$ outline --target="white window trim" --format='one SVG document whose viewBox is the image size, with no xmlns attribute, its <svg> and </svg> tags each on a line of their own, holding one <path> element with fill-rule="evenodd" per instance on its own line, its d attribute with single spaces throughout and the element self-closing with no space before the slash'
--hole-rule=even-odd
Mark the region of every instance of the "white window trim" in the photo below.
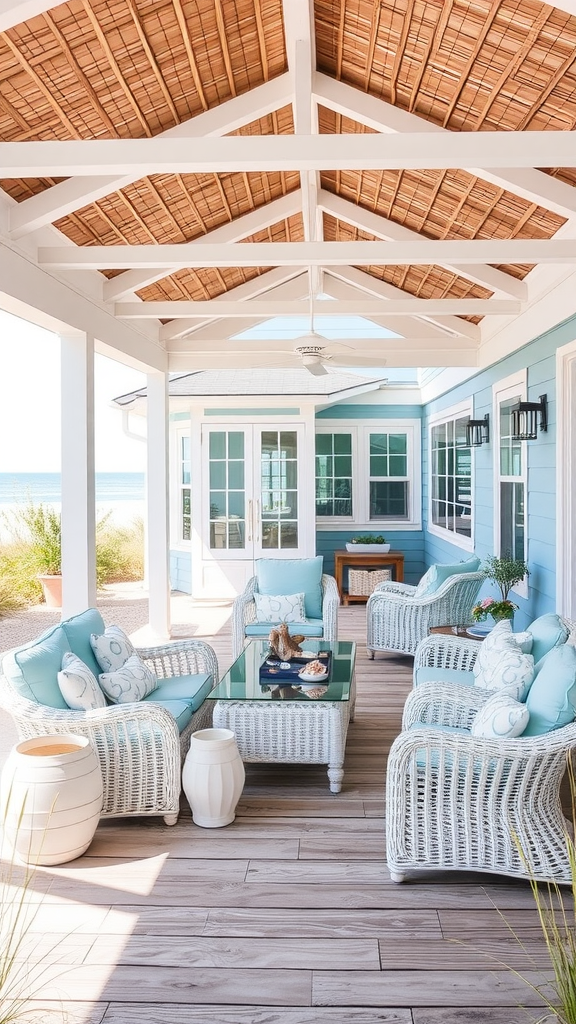
<svg viewBox="0 0 576 1024">
<path fill-rule="evenodd" d="M 384 533 L 388 530 L 418 531 L 422 529 L 421 464 L 421 419 L 400 419 L 364 418 L 360 421 L 341 419 L 315 421 L 315 433 L 350 433 L 352 437 L 352 487 L 353 515 L 349 517 L 316 517 L 316 529 L 320 532 L 333 532 L 337 530 L 349 530 Z M 387 520 L 369 520 L 369 449 L 368 434 L 379 431 L 383 433 L 406 432 L 408 441 L 407 477 L 409 481 L 409 519 Z"/>
<path fill-rule="evenodd" d="M 571 470 L 576 461 L 576 435 L 573 412 L 576 395 L 576 340 L 556 350 L 557 405 L 556 452 L 556 503 L 557 531 L 556 554 L 556 605 L 558 612 L 572 619 L 576 616 L 576 592 L 574 584 L 572 569 L 576 555 L 576 531 L 573 526 L 576 516 L 576 476 Z"/>
<path fill-rule="evenodd" d="M 192 449 L 191 424 L 187 421 L 182 427 L 178 427 L 173 431 L 174 443 L 172 448 L 171 475 L 175 485 L 171 492 L 175 499 L 170 508 L 170 531 L 171 539 L 170 546 L 172 550 L 189 552 L 191 548 L 191 540 L 183 540 L 182 533 L 181 497 L 183 487 L 188 485 L 182 484 L 181 477 L 182 461 L 181 457 L 182 445 L 182 438 L 186 436 L 190 439 L 191 465 L 192 474 Z M 192 500 L 192 483 L 190 483 L 191 495 Z M 193 524 L 191 514 L 191 533 Z"/>
<path fill-rule="evenodd" d="M 500 490 L 501 477 L 500 472 L 500 404 L 508 399 L 518 396 L 521 401 L 525 401 L 527 396 L 527 372 L 525 368 L 495 383 L 492 388 L 493 400 L 492 420 L 493 424 L 493 497 L 494 519 L 493 527 L 494 547 L 494 552 L 498 557 L 502 554 L 500 548 L 500 517 L 501 513 Z M 524 482 L 524 512 L 525 518 L 524 541 L 524 559 L 527 560 L 528 550 L 528 488 L 527 451 L 524 446 L 522 456 L 522 474 L 514 479 Z M 526 578 L 510 590 L 522 598 L 528 598 L 528 584 Z"/>
<path fill-rule="evenodd" d="M 438 412 L 431 414 L 428 420 L 428 472 L 427 531 L 431 534 L 464 550 L 473 552 L 475 547 L 475 473 L 474 452 L 472 448 L 471 473 L 471 534 L 469 538 L 458 534 L 454 531 L 439 526 L 432 521 L 432 428 L 448 421 L 467 416 L 472 419 L 473 411 L 472 397 L 467 400 Z"/>
</svg>

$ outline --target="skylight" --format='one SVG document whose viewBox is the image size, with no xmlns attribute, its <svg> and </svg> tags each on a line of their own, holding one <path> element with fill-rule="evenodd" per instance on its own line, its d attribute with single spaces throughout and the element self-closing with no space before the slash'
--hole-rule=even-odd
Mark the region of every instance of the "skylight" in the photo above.
<svg viewBox="0 0 576 1024">
<path fill-rule="evenodd" d="M 314 332 L 328 340 L 375 339 L 398 338 L 402 336 L 385 328 L 361 316 L 318 316 L 314 315 Z M 295 340 L 311 333 L 311 319 L 309 314 L 300 316 L 283 316 L 275 317 L 232 336 L 232 340 Z"/>
</svg>

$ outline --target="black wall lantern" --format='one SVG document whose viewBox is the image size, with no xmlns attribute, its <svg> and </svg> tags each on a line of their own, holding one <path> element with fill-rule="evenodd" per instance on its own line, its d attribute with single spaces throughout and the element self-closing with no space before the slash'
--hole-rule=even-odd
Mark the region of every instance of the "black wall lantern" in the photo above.
<svg viewBox="0 0 576 1024">
<path fill-rule="evenodd" d="M 532 440 L 537 438 L 538 414 L 540 418 L 540 430 L 546 432 L 547 428 L 547 394 L 539 396 L 539 402 L 521 402 L 511 410 L 511 436 L 513 441 L 524 440 Z"/>
<path fill-rule="evenodd" d="M 482 420 L 476 420 L 470 419 L 466 425 L 466 445 L 470 447 L 475 446 L 480 446 L 484 443 L 489 443 L 489 416 L 487 412 Z"/>
</svg>

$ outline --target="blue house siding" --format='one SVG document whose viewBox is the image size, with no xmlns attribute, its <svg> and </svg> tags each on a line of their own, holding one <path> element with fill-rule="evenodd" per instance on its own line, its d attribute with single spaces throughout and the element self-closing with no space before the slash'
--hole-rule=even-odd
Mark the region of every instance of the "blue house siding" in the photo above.
<svg viewBox="0 0 576 1024">
<path fill-rule="evenodd" d="M 190 553 L 182 550 L 170 550 L 170 581 L 172 590 L 192 594 L 191 560 Z"/>
<path fill-rule="evenodd" d="M 463 549 L 446 541 L 441 541 L 427 530 L 429 478 L 428 427 L 430 416 L 474 396 L 473 418 L 482 418 L 487 411 L 490 416 L 491 442 L 476 449 L 473 462 L 475 530 L 474 539 L 476 553 L 483 559 L 494 551 L 494 461 L 498 456 L 493 437 L 492 386 L 527 366 L 527 397 L 529 401 L 538 401 L 540 395 L 546 394 L 548 402 L 548 433 L 539 432 L 536 440 L 524 443 L 527 465 L 526 521 L 528 562 L 530 570 L 528 599 L 512 596 L 519 607 L 515 617 L 515 628 L 521 629 L 538 615 L 555 609 L 556 599 L 556 367 L 555 357 L 556 349 L 574 339 L 576 332 L 576 317 L 531 342 L 520 350 L 461 384 L 424 407 L 423 432 L 422 440 L 424 549 L 426 567 L 436 561 L 457 561 L 467 556 Z M 485 583 L 480 595 L 495 594 L 494 585 Z"/>
</svg>

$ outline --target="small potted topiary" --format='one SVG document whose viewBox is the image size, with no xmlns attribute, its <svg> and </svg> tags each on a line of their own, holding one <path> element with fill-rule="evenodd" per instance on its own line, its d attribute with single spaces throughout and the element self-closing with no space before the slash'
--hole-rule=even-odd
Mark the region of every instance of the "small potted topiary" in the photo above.
<svg viewBox="0 0 576 1024">
<path fill-rule="evenodd" d="M 346 543 L 346 549 L 350 552 L 368 552 L 386 554 L 390 549 L 390 543 L 387 543 L 384 536 L 372 534 L 367 534 L 354 537 L 351 542 Z"/>
</svg>

